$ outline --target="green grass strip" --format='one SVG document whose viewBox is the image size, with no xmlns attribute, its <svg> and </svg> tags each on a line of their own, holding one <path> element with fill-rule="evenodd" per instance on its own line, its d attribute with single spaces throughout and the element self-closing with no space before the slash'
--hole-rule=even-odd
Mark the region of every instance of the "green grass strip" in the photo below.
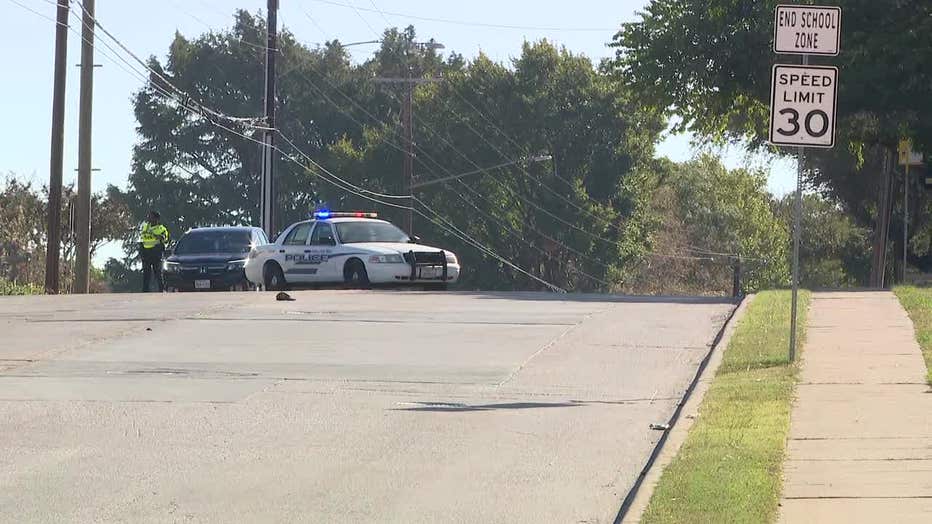
<svg viewBox="0 0 932 524">
<path fill-rule="evenodd" d="M 0 296 L 15 295 L 35 295 L 40 294 L 44 291 L 40 286 L 33 284 L 16 284 L 4 279 L 0 279 Z"/>
<path fill-rule="evenodd" d="M 917 340 L 921 348 L 927 367 L 927 381 L 932 385 L 932 288 L 921 288 L 905 286 L 894 289 L 896 295 L 907 312 L 913 324 Z"/>
<path fill-rule="evenodd" d="M 642 519 L 644 523 L 765 523 L 775 521 L 782 484 L 782 465 L 789 426 L 792 396 L 797 377 L 797 367 L 788 363 L 788 347 L 791 295 L 789 291 L 766 291 L 757 295 L 739 322 L 714 379 L 702 402 L 697 419 L 677 455 L 663 473 Z M 804 341 L 809 292 L 800 292 L 797 340 Z"/>
</svg>

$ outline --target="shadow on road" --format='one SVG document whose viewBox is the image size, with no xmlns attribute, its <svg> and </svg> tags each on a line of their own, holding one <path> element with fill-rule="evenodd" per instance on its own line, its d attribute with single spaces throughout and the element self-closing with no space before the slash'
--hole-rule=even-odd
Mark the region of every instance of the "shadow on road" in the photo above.
<svg viewBox="0 0 932 524">
<path fill-rule="evenodd" d="M 538 402 L 519 402 L 471 405 L 459 403 L 429 402 L 413 402 L 414 406 L 405 408 L 397 408 L 392 411 L 415 411 L 438 412 L 470 412 L 479 411 L 512 410 L 546 408 L 555 408 L 578 407 L 586 403 L 579 401 L 570 401 L 568 402 L 554 402 L 550 403 Z"/>
</svg>

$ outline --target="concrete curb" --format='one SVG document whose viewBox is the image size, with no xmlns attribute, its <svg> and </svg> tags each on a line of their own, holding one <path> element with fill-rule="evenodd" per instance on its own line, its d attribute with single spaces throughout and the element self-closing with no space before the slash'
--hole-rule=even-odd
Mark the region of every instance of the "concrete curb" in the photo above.
<svg viewBox="0 0 932 524">
<path fill-rule="evenodd" d="M 721 337 L 711 350 L 704 367 L 700 368 L 695 387 L 687 391 L 681 411 L 685 416 L 676 418 L 665 436 L 658 444 L 660 450 L 653 463 L 644 474 L 640 485 L 634 485 L 634 497 L 628 504 L 627 509 L 623 505 L 615 522 L 623 524 L 635 524 L 639 522 L 652 496 L 663 471 L 672 461 L 677 454 L 695 421 L 695 416 L 710 385 L 722 361 L 724 349 L 728 347 L 736 326 L 755 297 L 753 293 L 745 297 L 723 327 Z"/>
</svg>

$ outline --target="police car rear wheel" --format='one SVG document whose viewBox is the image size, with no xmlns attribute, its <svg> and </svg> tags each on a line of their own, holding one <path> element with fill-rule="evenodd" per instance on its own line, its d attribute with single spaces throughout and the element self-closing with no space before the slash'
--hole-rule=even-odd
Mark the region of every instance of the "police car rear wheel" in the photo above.
<svg viewBox="0 0 932 524">
<path fill-rule="evenodd" d="M 360 260 L 350 260 L 344 269 L 344 280 L 347 285 L 354 288 L 368 288 L 370 283 L 365 266 Z"/>
<path fill-rule="evenodd" d="M 272 291 L 280 291 L 285 289 L 286 283 L 281 267 L 273 263 L 266 267 L 265 272 L 264 279 L 265 289 Z"/>
</svg>

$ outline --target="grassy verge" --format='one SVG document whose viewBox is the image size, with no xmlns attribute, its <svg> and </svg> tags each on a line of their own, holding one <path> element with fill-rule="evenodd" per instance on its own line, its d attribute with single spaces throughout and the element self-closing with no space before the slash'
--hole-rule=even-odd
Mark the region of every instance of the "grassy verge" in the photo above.
<svg viewBox="0 0 932 524">
<path fill-rule="evenodd" d="M 782 468 L 793 390 L 797 377 L 797 367 L 789 364 L 787 358 L 790 315 L 790 292 L 772 291 L 758 294 L 740 321 L 723 357 L 722 363 L 702 402 L 697 420 L 676 457 L 664 471 L 643 517 L 644 523 L 711 523 L 730 522 L 765 523 L 775 521 L 782 482 Z M 804 292 L 800 294 L 798 337 L 803 340 L 809 294 Z"/>
<path fill-rule="evenodd" d="M 42 293 L 42 287 L 32 284 L 17 284 L 6 280 L 0 279 L 0 296 L 9 295 L 33 295 Z"/>
<path fill-rule="evenodd" d="M 906 310 L 913 324 L 917 340 L 921 347 L 927 367 L 927 381 L 932 385 L 932 289 L 928 288 L 906 287 L 899 287 L 895 289 L 895 293 Z"/>
</svg>

